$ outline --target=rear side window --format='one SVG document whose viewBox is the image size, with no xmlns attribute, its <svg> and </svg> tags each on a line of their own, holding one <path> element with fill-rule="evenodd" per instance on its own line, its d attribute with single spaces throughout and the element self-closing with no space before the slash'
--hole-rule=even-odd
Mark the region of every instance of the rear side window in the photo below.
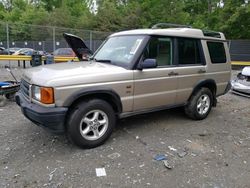
<svg viewBox="0 0 250 188">
<path fill-rule="evenodd" d="M 191 39 L 179 38 L 178 41 L 178 53 L 179 65 L 187 65 L 198 64 L 202 64 L 200 52 L 199 47 L 199 40 L 195 39 Z"/>
<path fill-rule="evenodd" d="M 222 42 L 207 42 L 207 44 L 211 60 L 212 63 L 226 63 L 226 57 L 224 45 Z"/>
</svg>

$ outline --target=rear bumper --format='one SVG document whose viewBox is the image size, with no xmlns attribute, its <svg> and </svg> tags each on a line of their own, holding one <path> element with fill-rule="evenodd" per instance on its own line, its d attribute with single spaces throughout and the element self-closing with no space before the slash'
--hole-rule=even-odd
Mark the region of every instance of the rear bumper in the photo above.
<svg viewBox="0 0 250 188">
<path fill-rule="evenodd" d="M 21 108 L 22 112 L 24 116 L 37 125 L 42 127 L 47 128 L 51 131 L 57 133 L 61 133 L 65 132 L 65 128 L 64 124 L 66 115 L 68 108 L 60 107 L 45 107 L 32 103 L 31 103 L 25 99 L 23 95 L 19 92 L 16 95 L 16 102 Z"/>
</svg>

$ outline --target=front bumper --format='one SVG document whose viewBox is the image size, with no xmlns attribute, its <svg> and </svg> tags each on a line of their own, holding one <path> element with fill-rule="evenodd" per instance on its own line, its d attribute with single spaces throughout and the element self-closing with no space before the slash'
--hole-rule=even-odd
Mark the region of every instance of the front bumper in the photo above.
<svg viewBox="0 0 250 188">
<path fill-rule="evenodd" d="M 65 132 L 65 128 L 64 124 L 66 115 L 68 108 L 62 107 L 44 107 L 37 104 L 32 103 L 26 100 L 23 95 L 19 92 L 16 95 L 16 102 L 21 108 L 22 112 L 24 116 L 37 125 L 40 126 L 47 128 L 51 131 L 57 133 L 61 133 Z"/>
<path fill-rule="evenodd" d="M 241 83 L 237 80 L 233 80 L 231 83 L 232 87 L 232 91 L 233 93 L 247 97 L 250 97 L 250 87 L 249 83 L 248 85 Z"/>
</svg>

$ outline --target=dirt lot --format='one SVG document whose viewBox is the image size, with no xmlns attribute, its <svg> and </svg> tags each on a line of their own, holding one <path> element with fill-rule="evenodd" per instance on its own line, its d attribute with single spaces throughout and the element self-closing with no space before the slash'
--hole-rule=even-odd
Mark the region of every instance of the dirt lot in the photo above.
<svg viewBox="0 0 250 188">
<path fill-rule="evenodd" d="M 250 100 L 229 93 L 218 99 L 218 106 L 212 110 L 208 118 L 202 121 L 194 121 L 186 118 L 181 109 L 168 110 L 125 119 L 120 121 L 111 138 L 103 146 L 89 150 L 82 150 L 69 143 L 64 135 L 54 135 L 33 124 L 22 115 L 18 105 L 9 101 L 5 107 L 0 108 L 0 187 L 117 187 L 211 187 L 215 188 L 226 187 L 250 187 Z M 158 154 L 166 154 L 168 163 L 174 168 L 168 170 L 162 161 L 157 161 L 153 158 Z M 106 176 L 96 177 L 96 168 L 105 168 Z M 7 73 L 0 68 L 0 80 L 7 79 Z M 20 76 L 21 70 L 17 69 L 13 71 Z"/>
</svg>

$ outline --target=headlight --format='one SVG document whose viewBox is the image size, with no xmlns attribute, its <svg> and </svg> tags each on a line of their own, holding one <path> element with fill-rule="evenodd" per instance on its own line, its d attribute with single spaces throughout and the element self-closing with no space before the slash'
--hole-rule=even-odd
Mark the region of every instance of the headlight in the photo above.
<svg viewBox="0 0 250 188">
<path fill-rule="evenodd" d="M 33 85 L 32 88 L 32 98 L 38 101 L 42 100 L 41 99 L 40 87 L 38 86 Z"/>
<path fill-rule="evenodd" d="M 41 87 L 34 85 L 32 87 L 32 98 L 42 103 L 47 104 L 53 104 L 54 102 L 54 93 L 53 88 L 49 87 Z"/>
</svg>

